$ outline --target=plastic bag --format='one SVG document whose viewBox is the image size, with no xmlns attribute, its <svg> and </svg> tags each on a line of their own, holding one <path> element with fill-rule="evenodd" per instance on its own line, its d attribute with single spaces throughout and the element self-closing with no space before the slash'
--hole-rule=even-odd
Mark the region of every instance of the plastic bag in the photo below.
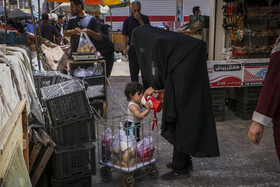
<svg viewBox="0 0 280 187">
<path fill-rule="evenodd" d="M 92 42 L 88 36 L 85 32 L 82 32 L 80 36 L 79 46 L 78 47 L 77 52 L 81 54 L 85 54 L 94 53 L 96 52 L 96 49 Z"/>
<path fill-rule="evenodd" d="M 153 140 L 151 136 L 147 136 L 149 137 L 146 137 L 139 142 L 137 144 L 137 161 L 138 163 L 147 162 L 151 160 L 153 156 L 153 154 L 155 149 L 153 145 Z"/>
<path fill-rule="evenodd" d="M 112 146 L 111 155 L 111 159 L 112 163 L 122 167 L 132 167 L 135 165 L 136 161 L 136 142 L 134 136 L 132 135 L 127 136 L 124 129 L 120 129 L 118 133 L 114 136 L 114 140 Z"/>
<path fill-rule="evenodd" d="M 110 152 L 113 139 L 112 132 L 110 128 L 107 128 L 103 133 L 102 135 L 101 142 L 102 159 L 103 164 L 104 163 L 108 163 L 110 160 Z"/>
</svg>

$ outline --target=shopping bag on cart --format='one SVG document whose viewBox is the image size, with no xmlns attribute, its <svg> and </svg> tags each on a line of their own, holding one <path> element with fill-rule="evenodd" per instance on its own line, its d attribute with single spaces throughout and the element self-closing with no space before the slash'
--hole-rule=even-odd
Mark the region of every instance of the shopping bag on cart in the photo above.
<svg viewBox="0 0 280 187">
<path fill-rule="evenodd" d="M 88 36 L 85 32 L 83 32 L 80 34 L 80 38 L 79 45 L 77 51 L 78 53 L 83 54 L 92 54 L 96 52 L 96 49 L 92 42 Z"/>
<path fill-rule="evenodd" d="M 152 159 L 153 155 L 155 149 L 153 145 L 153 138 L 150 136 L 148 136 L 144 138 L 139 142 L 137 144 L 137 162 L 140 163 L 150 161 Z"/>
<path fill-rule="evenodd" d="M 101 156 L 103 164 L 104 163 L 108 163 L 110 160 L 110 152 L 113 139 L 112 132 L 110 128 L 107 128 L 103 133 L 101 139 L 101 152 L 102 156 Z"/>
<path fill-rule="evenodd" d="M 121 129 L 114 135 L 114 139 L 112 145 L 111 157 L 111 161 L 115 164 L 122 167 L 132 167 L 135 165 L 136 161 L 136 141 L 133 135 L 133 134 L 127 136 L 125 130 Z"/>
</svg>

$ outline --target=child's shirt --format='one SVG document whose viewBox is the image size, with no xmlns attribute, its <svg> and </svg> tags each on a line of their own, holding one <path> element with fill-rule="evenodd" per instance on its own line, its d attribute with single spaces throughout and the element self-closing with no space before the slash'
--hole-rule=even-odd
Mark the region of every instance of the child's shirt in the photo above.
<svg viewBox="0 0 280 187">
<path fill-rule="evenodd" d="M 135 105 L 138 109 L 140 112 L 141 114 L 142 110 L 137 104 L 133 102 L 129 102 L 128 106 L 128 110 L 127 111 L 128 116 L 127 119 L 128 117 L 127 121 L 129 122 L 140 123 L 141 120 L 140 120 L 134 116 L 134 115 L 129 109 L 129 108 L 131 105 Z"/>
</svg>

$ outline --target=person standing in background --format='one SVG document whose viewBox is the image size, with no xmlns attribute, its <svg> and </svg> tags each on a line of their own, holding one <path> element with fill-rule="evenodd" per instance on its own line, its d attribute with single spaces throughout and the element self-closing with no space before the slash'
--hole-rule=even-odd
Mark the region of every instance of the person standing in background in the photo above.
<svg viewBox="0 0 280 187">
<path fill-rule="evenodd" d="M 41 28 L 41 33 L 42 37 L 48 39 L 50 42 L 55 43 L 54 37 L 55 38 L 56 38 L 58 46 L 59 44 L 60 46 L 62 36 L 61 35 L 55 27 L 56 26 L 54 26 L 47 22 L 49 22 L 49 17 L 47 13 L 43 13 L 42 16 L 42 22 L 40 26 Z"/>
<path fill-rule="evenodd" d="M 109 77 L 111 73 L 114 61 L 114 45 L 111 40 L 107 37 L 101 32 L 99 24 L 95 18 L 84 11 L 84 4 L 83 0 L 70 0 L 71 12 L 74 17 L 70 18 L 70 19 L 66 25 L 64 31 L 64 36 L 67 37 L 71 37 L 71 54 L 77 51 L 80 39 L 80 35 L 83 31 L 84 32 L 88 35 L 90 39 L 96 48 L 101 54 L 104 58 L 106 62 L 106 69 L 107 77 Z"/>
<path fill-rule="evenodd" d="M 137 1 L 132 2 L 131 13 L 133 14 L 126 18 L 123 24 L 122 34 L 124 35 L 123 44 L 123 54 L 124 56 L 128 55 L 131 80 L 133 82 L 139 82 L 139 76 L 138 78 L 140 67 L 137 58 L 135 49 L 134 47 L 130 45 L 131 36 L 133 29 L 141 25 L 146 25 L 144 24 L 150 25 L 150 22 L 148 16 L 141 14 L 141 5 L 140 1 L 135 0 Z M 144 88 L 147 89 L 149 86 L 146 81 L 142 78 Z M 127 45 L 129 45 L 129 50 L 127 50 Z"/>
<path fill-rule="evenodd" d="M 63 33 L 65 25 L 64 24 L 65 22 L 64 15 L 59 15 L 58 17 L 58 21 L 55 26 L 61 35 L 62 36 L 62 40 L 61 44 L 64 45 L 70 42 L 69 41 L 68 39 L 64 37 Z"/>
<path fill-rule="evenodd" d="M 109 31 L 110 25 L 104 23 L 104 19 L 101 19 L 100 21 L 100 25 L 102 33 L 108 37 L 109 37 Z"/>
</svg>

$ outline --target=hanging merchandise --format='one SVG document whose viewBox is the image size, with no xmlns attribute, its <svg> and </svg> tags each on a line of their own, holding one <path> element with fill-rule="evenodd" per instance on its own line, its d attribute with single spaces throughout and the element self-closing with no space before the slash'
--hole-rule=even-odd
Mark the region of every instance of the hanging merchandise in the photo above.
<svg viewBox="0 0 280 187">
<path fill-rule="evenodd" d="M 243 39 L 243 30 L 239 29 L 235 32 L 237 33 L 237 37 L 239 40 L 240 41 L 244 40 Z"/>
</svg>

